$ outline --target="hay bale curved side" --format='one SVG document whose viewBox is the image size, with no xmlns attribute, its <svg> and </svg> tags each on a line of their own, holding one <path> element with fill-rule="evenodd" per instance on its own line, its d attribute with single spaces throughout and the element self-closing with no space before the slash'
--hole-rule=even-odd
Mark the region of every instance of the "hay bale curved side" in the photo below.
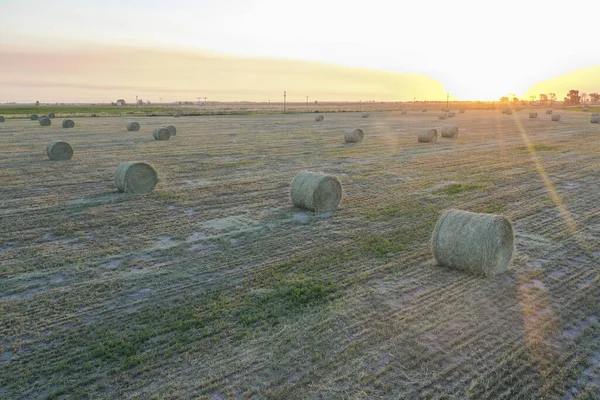
<svg viewBox="0 0 600 400">
<path fill-rule="evenodd" d="M 591 123 L 600 123 L 600 116 L 594 116 L 592 117 L 591 118 Z"/>
<path fill-rule="evenodd" d="M 546 112 L 547 115 L 551 115 L 553 112 L 553 110 L 551 109 L 547 109 Z"/>
<path fill-rule="evenodd" d="M 441 120 L 446 119 L 446 114 L 439 114 L 439 119 Z"/>
<path fill-rule="evenodd" d="M 427 143 L 436 143 L 438 138 L 438 134 L 436 129 L 426 129 L 421 131 L 418 135 L 418 142 Z"/>
<path fill-rule="evenodd" d="M 529 118 L 532 119 L 538 118 L 537 117 L 537 112 L 530 112 L 529 114 Z"/>
<path fill-rule="evenodd" d="M 306 171 L 302 171 L 295 176 L 291 183 L 290 197 L 294 206 L 317 212 L 333 210 L 337 208 L 342 198 L 342 186 L 340 180 L 334 176 Z"/>
<path fill-rule="evenodd" d="M 166 128 L 162 127 L 160 128 L 156 128 L 153 132 L 153 136 L 155 140 L 159 140 L 161 141 L 165 140 L 169 140 L 171 135 L 169 130 Z"/>
<path fill-rule="evenodd" d="M 5 121 L 5 117 L 4 116 L 0 116 L 0 123 L 6 122 Z"/>
<path fill-rule="evenodd" d="M 166 129 L 168 129 L 171 136 L 176 136 L 177 132 L 177 130 L 175 126 L 171 125 L 167 126 Z"/>
<path fill-rule="evenodd" d="M 48 118 L 53 119 L 55 118 L 55 114 L 53 113 L 49 113 L 48 116 Z"/>
<path fill-rule="evenodd" d="M 74 128 L 75 124 L 73 120 L 69 119 L 64 119 L 62 122 L 62 127 L 65 128 Z"/>
<path fill-rule="evenodd" d="M 121 163 L 117 168 L 115 174 L 115 183 L 119 191 L 134 194 L 142 194 L 151 192 L 155 187 L 158 182 L 158 176 L 156 171 L 150 163 L 135 161 Z"/>
<path fill-rule="evenodd" d="M 324 120 L 324 116 L 323 115 L 319 115 L 315 117 L 315 121 L 318 122 L 320 122 Z"/>
<path fill-rule="evenodd" d="M 39 118 L 37 114 L 32 114 L 29 116 L 30 120 L 38 120 Z"/>
<path fill-rule="evenodd" d="M 561 116 L 557 114 L 554 114 L 553 116 L 552 114 L 551 121 L 560 121 L 561 117 Z"/>
<path fill-rule="evenodd" d="M 140 129 L 140 124 L 137 122 L 129 122 L 128 124 L 127 122 L 126 129 L 129 131 L 139 131 Z"/>
<path fill-rule="evenodd" d="M 344 139 L 346 143 L 359 143 L 363 141 L 364 139 L 364 132 L 359 128 L 353 130 L 352 129 L 346 130 L 344 133 Z"/>
<path fill-rule="evenodd" d="M 46 116 L 43 116 L 39 118 L 38 121 L 41 126 L 50 126 L 51 124 L 51 119 Z"/>
<path fill-rule="evenodd" d="M 450 125 L 446 125 L 441 128 L 441 136 L 445 138 L 450 138 L 454 139 L 458 136 L 459 130 L 460 129 L 456 126 Z"/>
<path fill-rule="evenodd" d="M 504 215 L 480 214 L 457 210 L 448 210 L 439 218 L 432 235 L 431 242 L 433 254 L 438 264 L 480 275 L 494 275 L 507 270 L 513 252 L 514 236 L 511 222 Z"/>
<path fill-rule="evenodd" d="M 48 156 L 51 160 L 57 161 L 61 161 L 70 160 L 73 156 L 73 150 L 69 143 L 62 141 L 53 141 L 48 143 L 46 147 L 46 152 Z"/>
</svg>

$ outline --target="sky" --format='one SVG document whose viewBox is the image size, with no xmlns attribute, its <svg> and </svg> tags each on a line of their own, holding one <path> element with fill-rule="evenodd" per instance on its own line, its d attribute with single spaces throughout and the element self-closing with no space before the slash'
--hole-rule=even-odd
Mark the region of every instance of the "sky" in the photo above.
<svg viewBox="0 0 600 400">
<path fill-rule="evenodd" d="M 0 19 L 0 101 L 24 101 L 43 94 L 51 101 L 50 91 L 62 99 L 97 100 L 125 90 L 142 91 L 152 98 L 162 95 L 152 93 L 150 86 L 163 90 L 162 97 L 181 97 L 188 93 L 178 86 L 168 93 L 172 81 L 166 75 L 186 75 L 185 88 L 191 92 L 208 92 L 213 99 L 262 101 L 276 96 L 288 86 L 299 99 L 307 95 L 326 100 L 355 99 L 402 100 L 423 99 L 428 96 L 442 97 L 446 91 L 457 100 L 489 100 L 513 93 L 523 97 L 532 86 L 567 73 L 600 65 L 600 52 L 597 48 L 599 1 L 584 0 L 556 5 L 552 2 L 537 0 L 491 2 L 468 0 L 413 2 L 385 0 L 362 2 L 334 0 L 304 0 L 298 3 L 275 0 L 119 0 L 53 0 L 2 0 Z M 212 62 L 213 69 L 204 68 L 202 73 L 212 75 L 210 91 L 206 86 L 206 77 L 197 80 L 191 70 L 208 59 L 227 60 L 226 65 Z M 345 79 L 337 79 L 337 88 L 326 79 L 337 68 L 344 77 L 344 71 L 361 71 L 360 77 L 371 76 L 372 84 L 361 84 L 352 73 Z M 319 83 L 293 86 L 301 75 L 311 73 Z M 403 85 L 416 79 L 428 83 L 420 90 Z M 262 70 L 253 72 L 255 81 L 247 82 L 247 65 Z M 157 61 L 141 64 L 135 58 L 147 60 L 153 53 Z M 277 80 L 268 79 L 269 71 L 276 70 Z M 232 80 L 237 82 L 238 94 L 229 87 Z M 285 71 L 293 69 L 288 83 Z M 138 79 L 135 69 L 142 70 Z"/>
</svg>

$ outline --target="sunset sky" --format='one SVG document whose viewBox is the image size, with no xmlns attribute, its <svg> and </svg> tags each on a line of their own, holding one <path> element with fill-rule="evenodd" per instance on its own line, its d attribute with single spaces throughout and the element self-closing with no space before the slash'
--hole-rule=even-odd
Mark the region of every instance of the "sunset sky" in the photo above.
<svg viewBox="0 0 600 400">
<path fill-rule="evenodd" d="M 591 67 L 600 66 L 600 50 L 593 44 L 598 35 L 597 20 L 600 10 L 599 1 L 583 1 L 562 4 L 559 8 L 544 0 L 488 2 L 467 0 L 414 2 L 383 0 L 355 3 L 347 0 L 287 2 L 276 0 L 161 1 L 153 0 L 57 0 L 52 2 L 33 0 L 3 0 L 0 16 L 0 101 L 111 101 L 115 96 L 133 100 L 137 94 L 152 101 L 192 100 L 199 96 L 206 96 L 213 100 L 233 100 L 278 101 L 283 89 L 289 90 L 290 101 L 303 101 L 306 95 L 323 100 L 401 100 L 445 98 L 446 91 L 459 100 L 490 100 L 511 93 L 524 97 L 533 86 L 567 73 L 587 68 L 586 80 Z M 600 78 L 595 80 L 581 91 L 600 91 Z"/>
</svg>

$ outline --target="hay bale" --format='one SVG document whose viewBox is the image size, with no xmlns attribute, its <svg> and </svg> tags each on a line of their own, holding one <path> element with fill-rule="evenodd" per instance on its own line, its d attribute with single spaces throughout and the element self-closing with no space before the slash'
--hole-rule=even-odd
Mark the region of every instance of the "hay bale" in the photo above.
<svg viewBox="0 0 600 400">
<path fill-rule="evenodd" d="M 46 116 L 41 116 L 38 121 L 41 126 L 50 126 L 51 124 L 51 120 Z"/>
<path fill-rule="evenodd" d="M 55 118 L 55 114 L 53 113 L 49 113 L 48 116 L 48 118 L 53 119 Z"/>
<path fill-rule="evenodd" d="M 407 114 L 407 110 L 403 110 L 405 109 L 401 110 L 401 114 Z"/>
<path fill-rule="evenodd" d="M 129 122 L 128 124 L 127 122 L 126 129 L 129 131 L 139 131 L 140 129 L 140 124 L 137 122 Z"/>
<path fill-rule="evenodd" d="M 362 116 L 362 118 L 368 118 L 369 117 L 369 113 L 363 113 Z"/>
<path fill-rule="evenodd" d="M 5 121 L 5 117 L 4 116 L 0 116 L 0 123 L 6 122 Z"/>
<path fill-rule="evenodd" d="M 31 114 L 29 118 L 31 119 L 29 120 L 34 120 L 34 121 L 39 119 L 38 115 L 36 114 Z"/>
<path fill-rule="evenodd" d="M 330 211 L 337 208 L 342 198 L 342 185 L 338 178 L 334 176 L 306 171 L 297 174 L 294 178 L 291 183 L 290 197 L 294 206 L 318 212 L 325 211 Z"/>
<path fill-rule="evenodd" d="M 421 112 L 427 112 L 427 108 L 423 108 L 422 107 Z"/>
<path fill-rule="evenodd" d="M 176 118 L 177 118 L 181 117 L 181 113 L 177 113 L 173 116 Z"/>
<path fill-rule="evenodd" d="M 159 127 L 161 128 L 156 128 L 153 132 L 153 137 L 157 140 L 163 141 L 164 140 L 169 140 L 171 135 L 169 130 L 165 127 Z"/>
<path fill-rule="evenodd" d="M 465 113 L 465 109 L 460 109 L 459 112 L 461 114 Z"/>
<path fill-rule="evenodd" d="M 323 115 L 319 115 L 315 117 L 315 121 L 318 122 L 320 122 L 324 120 L 324 116 Z"/>
<path fill-rule="evenodd" d="M 445 113 L 443 114 L 439 114 L 439 119 L 443 120 L 444 118 L 445 120 L 447 115 Z"/>
<path fill-rule="evenodd" d="M 73 120 L 68 119 L 64 119 L 62 122 L 62 127 L 65 128 L 74 128 L 75 124 Z"/>
<path fill-rule="evenodd" d="M 561 117 L 561 116 L 557 114 L 554 114 L 553 116 L 552 114 L 551 121 L 560 121 Z"/>
<path fill-rule="evenodd" d="M 592 116 L 591 119 L 591 123 L 600 123 L 600 116 Z"/>
<path fill-rule="evenodd" d="M 51 160 L 57 161 L 61 161 L 70 160 L 73 155 L 73 150 L 69 143 L 62 141 L 53 141 L 48 143 L 46 147 L 46 152 L 48 156 Z"/>
<path fill-rule="evenodd" d="M 117 168 L 115 174 L 115 182 L 119 191 L 134 194 L 142 194 L 151 192 L 155 187 L 158 182 L 157 172 L 151 164 L 144 162 L 123 162 Z"/>
<path fill-rule="evenodd" d="M 551 109 L 547 109 L 546 112 L 547 115 L 551 115 L 553 112 L 553 110 Z"/>
<path fill-rule="evenodd" d="M 502 109 L 502 114 L 506 114 L 507 113 L 507 109 Z"/>
<path fill-rule="evenodd" d="M 438 134 L 436 129 L 425 129 L 418 134 L 418 142 L 427 143 L 436 143 L 438 138 Z"/>
<path fill-rule="evenodd" d="M 171 136 L 176 136 L 177 131 L 176 127 L 172 126 L 174 125 L 170 125 L 166 127 L 168 129 Z"/>
<path fill-rule="evenodd" d="M 593 116 L 600 116 L 600 113 L 596 112 L 591 114 Z"/>
<path fill-rule="evenodd" d="M 455 139 L 458 135 L 459 130 L 457 126 L 450 125 L 446 125 L 441 128 L 441 137 Z"/>
<path fill-rule="evenodd" d="M 530 112 L 529 114 L 529 118 L 532 119 L 538 118 L 537 117 L 537 112 Z"/>
<path fill-rule="evenodd" d="M 513 110 L 511 109 L 507 109 L 506 111 L 506 115 L 511 115 L 513 114 Z"/>
<path fill-rule="evenodd" d="M 457 210 L 447 210 L 439 219 L 433 232 L 431 240 L 433 254 L 438 264 L 462 270 L 476 274 L 493 275 L 506 271 L 510 262 L 513 250 L 514 235 L 511 222 L 504 215 L 480 214 Z"/>
<path fill-rule="evenodd" d="M 455 117 L 455 112 L 449 112 L 448 115 L 449 118 Z"/>
<path fill-rule="evenodd" d="M 345 131 L 344 134 L 344 139 L 346 143 L 359 143 L 363 141 L 364 139 L 364 133 L 362 129 L 356 128 L 358 129 L 350 129 Z"/>
</svg>

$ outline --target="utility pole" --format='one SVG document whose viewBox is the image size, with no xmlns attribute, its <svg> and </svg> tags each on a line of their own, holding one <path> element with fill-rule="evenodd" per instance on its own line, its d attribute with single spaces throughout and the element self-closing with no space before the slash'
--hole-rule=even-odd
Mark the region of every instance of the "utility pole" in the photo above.
<svg viewBox="0 0 600 400">
<path fill-rule="evenodd" d="M 308 102 L 309 96 L 306 96 L 306 108 L 308 111 Z"/>
<path fill-rule="evenodd" d="M 446 111 L 448 111 L 449 107 L 448 108 L 449 98 L 449 93 L 447 93 L 447 102 Z"/>
<path fill-rule="evenodd" d="M 359 111 L 361 111 L 362 101 L 362 99 L 360 99 L 359 102 Z"/>
<path fill-rule="evenodd" d="M 286 113 L 286 92 L 284 89 L 284 111 L 282 112 Z"/>
<path fill-rule="evenodd" d="M 136 109 L 138 106 L 138 95 L 136 95 Z"/>
</svg>

